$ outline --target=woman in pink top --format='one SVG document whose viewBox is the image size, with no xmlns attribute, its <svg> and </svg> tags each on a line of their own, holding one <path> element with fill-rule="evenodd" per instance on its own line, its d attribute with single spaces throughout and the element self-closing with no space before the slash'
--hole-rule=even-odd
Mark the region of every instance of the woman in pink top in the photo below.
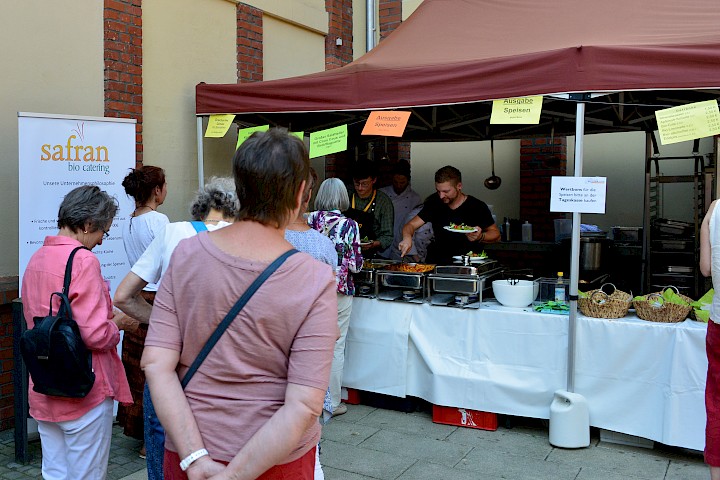
<svg viewBox="0 0 720 480">
<path fill-rule="evenodd" d="M 33 391 L 31 378 L 29 397 L 30 413 L 38 422 L 42 448 L 42 476 L 46 479 L 100 479 L 106 476 L 112 429 L 113 399 L 125 404 L 133 402 L 124 369 L 116 350 L 120 337 L 120 330 L 137 328 L 137 322 L 124 315 L 114 315 L 107 285 L 102 278 L 99 260 L 90 250 L 101 243 L 107 235 L 117 210 L 116 200 L 95 186 L 83 186 L 70 191 L 64 198 L 59 209 L 58 220 L 59 234 L 45 238 L 44 244 L 30 259 L 24 273 L 21 290 L 25 318 L 28 328 L 33 328 L 32 318 L 47 316 L 52 293 L 62 290 L 66 264 L 72 250 L 79 246 L 85 246 L 74 256 L 69 294 L 73 316 L 78 324 L 84 343 L 92 353 L 93 368 L 96 378 L 92 389 L 85 398 L 70 398 L 47 396 Z M 53 312 L 59 308 L 59 298 L 53 297 Z"/>
<path fill-rule="evenodd" d="M 285 478 L 296 480 L 313 479 L 316 446 L 320 437 L 319 417 L 328 383 L 334 344 L 339 335 L 336 313 L 335 284 L 330 266 L 316 261 L 306 253 L 294 253 L 266 280 L 229 326 L 183 391 L 180 381 L 218 324 L 253 281 L 272 261 L 293 247 L 284 238 L 285 227 L 298 215 L 309 170 L 308 154 L 302 141 L 284 131 L 274 129 L 253 134 L 234 154 L 233 169 L 240 207 L 237 221 L 229 226 L 182 240 L 175 249 L 155 299 L 142 361 L 156 413 L 166 430 L 165 479 L 200 478 L 266 479 Z"/>
</svg>

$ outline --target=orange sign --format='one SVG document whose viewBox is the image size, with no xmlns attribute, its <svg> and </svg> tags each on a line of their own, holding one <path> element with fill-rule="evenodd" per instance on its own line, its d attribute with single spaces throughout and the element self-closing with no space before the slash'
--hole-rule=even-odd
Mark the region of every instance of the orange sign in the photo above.
<svg viewBox="0 0 720 480">
<path fill-rule="evenodd" d="M 369 116 L 367 121 L 361 133 L 363 135 L 376 135 L 398 137 L 402 137 L 411 112 L 407 111 L 372 111 Z"/>
</svg>

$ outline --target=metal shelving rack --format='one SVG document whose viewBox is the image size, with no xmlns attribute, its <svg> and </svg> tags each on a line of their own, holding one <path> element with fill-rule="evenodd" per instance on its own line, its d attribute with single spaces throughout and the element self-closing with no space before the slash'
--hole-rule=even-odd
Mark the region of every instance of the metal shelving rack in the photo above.
<svg viewBox="0 0 720 480">
<path fill-rule="evenodd" d="M 681 293 L 696 299 L 705 293 L 706 281 L 699 271 L 699 243 L 701 223 L 713 197 L 714 167 L 706 167 L 703 156 L 694 152 L 692 156 L 664 157 L 656 155 L 647 158 L 645 172 L 645 189 L 643 235 L 643 293 L 657 292 L 670 285 L 677 287 Z M 693 195 L 692 210 L 692 219 L 664 219 L 664 185 L 691 182 Z M 668 161 L 686 162 L 693 166 L 692 173 L 685 175 L 663 175 L 660 169 L 660 164 Z"/>
</svg>

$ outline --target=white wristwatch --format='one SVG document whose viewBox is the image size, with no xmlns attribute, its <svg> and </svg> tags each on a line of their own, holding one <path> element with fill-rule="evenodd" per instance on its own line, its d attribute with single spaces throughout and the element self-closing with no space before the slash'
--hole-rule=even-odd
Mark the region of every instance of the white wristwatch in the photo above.
<svg viewBox="0 0 720 480">
<path fill-rule="evenodd" d="M 183 472 L 187 470 L 191 465 L 195 461 L 204 456 L 209 455 L 208 451 L 204 448 L 193 452 L 183 459 L 180 463 L 180 467 Z"/>
</svg>

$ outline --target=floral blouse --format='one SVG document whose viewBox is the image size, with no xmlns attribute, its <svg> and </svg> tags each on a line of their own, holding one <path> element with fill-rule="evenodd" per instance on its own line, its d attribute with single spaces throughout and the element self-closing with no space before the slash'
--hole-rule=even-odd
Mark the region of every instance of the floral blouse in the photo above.
<svg viewBox="0 0 720 480">
<path fill-rule="evenodd" d="M 330 211 L 319 211 L 311 212 L 308 217 L 308 223 L 310 227 L 327 236 L 334 242 L 338 258 L 338 265 L 336 271 L 336 278 L 337 292 L 347 295 L 353 295 L 355 291 L 353 279 L 350 273 L 361 271 L 363 260 L 359 244 L 360 239 L 359 230 L 357 223 L 341 214 L 339 210 Z"/>
</svg>

